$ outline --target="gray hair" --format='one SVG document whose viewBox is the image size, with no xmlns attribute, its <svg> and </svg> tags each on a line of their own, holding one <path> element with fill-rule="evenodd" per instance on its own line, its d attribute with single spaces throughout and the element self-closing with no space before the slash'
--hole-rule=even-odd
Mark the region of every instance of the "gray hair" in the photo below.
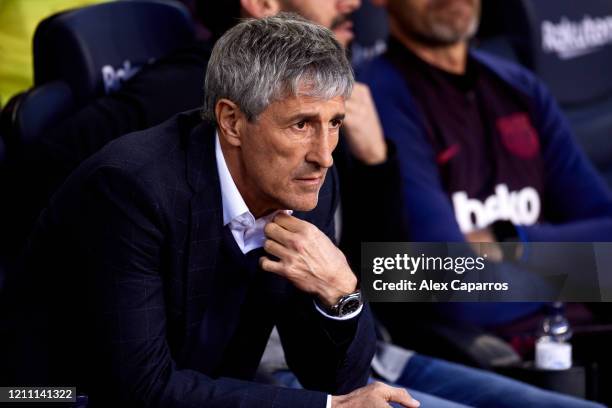
<svg viewBox="0 0 612 408">
<path fill-rule="evenodd" d="M 271 103 L 286 97 L 301 95 L 329 99 L 339 96 L 349 97 L 354 83 L 353 71 L 343 49 L 329 29 L 308 21 L 293 13 L 281 13 L 277 16 L 258 19 L 246 19 L 225 33 L 215 44 L 207 69 L 204 89 L 205 93 L 205 100 L 202 114 L 203 118 L 215 122 L 215 105 L 221 98 L 226 98 L 237 104 L 249 121 L 255 120 Z"/>
</svg>

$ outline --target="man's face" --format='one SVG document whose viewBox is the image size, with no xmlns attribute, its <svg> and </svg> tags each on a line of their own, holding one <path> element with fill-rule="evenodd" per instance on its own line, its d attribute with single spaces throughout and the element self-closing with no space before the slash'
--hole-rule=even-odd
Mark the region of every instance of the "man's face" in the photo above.
<svg viewBox="0 0 612 408">
<path fill-rule="evenodd" d="M 282 11 L 288 11 L 295 12 L 305 18 L 328 28 L 332 29 L 339 43 L 345 47 L 349 44 L 353 37 L 352 23 L 350 19 L 350 14 L 354 12 L 361 4 L 361 0 L 285 0 L 281 2 Z"/>
<path fill-rule="evenodd" d="M 480 0 L 388 0 L 388 6 L 389 14 L 395 18 L 404 34 L 420 42 L 424 42 L 433 45 L 450 45 L 467 40 L 476 32 L 480 15 Z"/>
<path fill-rule="evenodd" d="M 252 122 L 245 121 L 241 139 L 241 157 L 247 196 L 257 203 L 258 210 L 266 209 L 290 209 L 302 211 L 312 210 L 317 205 L 319 189 L 322 185 L 328 168 L 333 164 L 332 153 L 338 142 L 339 131 L 345 111 L 344 98 L 340 96 L 327 100 L 304 96 L 297 96 L 274 102 Z"/>
</svg>

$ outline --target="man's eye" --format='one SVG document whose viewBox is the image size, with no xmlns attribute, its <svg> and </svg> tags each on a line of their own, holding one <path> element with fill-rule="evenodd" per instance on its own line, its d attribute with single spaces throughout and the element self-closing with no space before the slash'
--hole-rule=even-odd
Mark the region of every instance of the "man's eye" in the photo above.
<svg viewBox="0 0 612 408">
<path fill-rule="evenodd" d="M 306 122 L 304 121 L 302 121 L 295 124 L 295 125 L 297 129 L 303 130 L 305 128 L 306 124 Z"/>
<path fill-rule="evenodd" d="M 331 121 L 331 124 L 334 129 L 335 128 L 340 127 L 342 124 L 342 120 L 340 119 L 335 119 Z"/>
</svg>

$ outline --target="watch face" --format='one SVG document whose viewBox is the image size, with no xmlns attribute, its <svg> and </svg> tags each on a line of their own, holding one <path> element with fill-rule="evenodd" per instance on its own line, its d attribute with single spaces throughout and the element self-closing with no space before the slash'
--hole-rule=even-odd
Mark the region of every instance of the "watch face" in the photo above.
<svg viewBox="0 0 612 408">
<path fill-rule="evenodd" d="M 340 306 L 339 310 L 339 314 L 340 316 L 344 316 L 354 312 L 359 308 L 361 303 L 359 299 L 355 298 L 350 298 L 352 299 L 349 299 Z"/>
</svg>

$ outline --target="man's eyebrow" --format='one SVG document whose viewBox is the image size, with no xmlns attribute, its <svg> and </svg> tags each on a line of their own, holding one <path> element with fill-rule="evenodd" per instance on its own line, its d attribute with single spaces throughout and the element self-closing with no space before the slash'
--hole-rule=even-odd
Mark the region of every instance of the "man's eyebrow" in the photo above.
<svg viewBox="0 0 612 408">
<path fill-rule="evenodd" d="M 315 121 L 319 119 L 321 116 L 317 113 L 299 113 L 289 117 L 288 120 L 289 122 L 302 121 Z M 344 120 L 346 114 L 342 113 L 337 113 L 339 114 L 334 115 L 331 120 Z"/>
<path fill-rule="evenodd" d="M 298 121 L 313 121 L 319 118 L 320 116 L 319 114 L 315 113 L 307 113 L 301 112 L 303 113 L 298 113 L 289 117 L 288 121 L 291 122 Z"/>
</svg>

